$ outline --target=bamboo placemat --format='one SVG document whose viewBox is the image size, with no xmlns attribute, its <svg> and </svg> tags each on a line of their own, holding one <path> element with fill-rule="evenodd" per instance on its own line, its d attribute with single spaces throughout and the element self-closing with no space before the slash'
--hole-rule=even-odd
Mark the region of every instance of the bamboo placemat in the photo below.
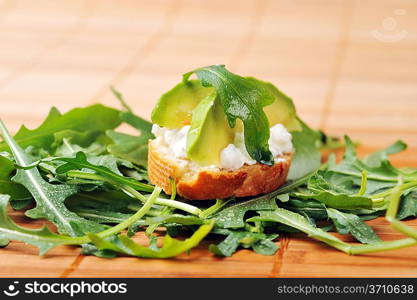
<svg viewBox="0 0 417 300">
<path fill-rule="evenodd" d="M 337 135 L 348 134 L 354 139 L 362 142 L 360 152 L 367 153 L 401 138 L 411 146 L 405 153 L 393 157 L 397 165 L 417 166 L 417 50 L 417 2 L 412 0 L 371 0 L 367 1 L 333 0 L 250 0 L 230 1 L 142 0 L 138 1 L 72 0 L 58 1 L 48 0 L 26 1 L 0 0 L 0 116 L 14 132 L 22 123 L 35 128 L 43 119 L 52 105 L 64 110 L 97 102 L 117 107 L 119 103 L 110 95 L 109 86 L 114 85 L 122 92 L 138 114 L 147 117 L 159 96 L 179 81 L 181 74 L 200 66 L 221 63 L 236 73 L 255 76 L 272 82 L 293 98 L 302 118 L 315 127 Z M 17 242 L 0 251 L 0 276 L 216 276 L 417 276 L 416 248 L 359 257 L 350 257 L 300 236 L 281 238 L 281 250 L 273 257 L 264 257 L 243 249 L 231 258 L 222 259 L 214 257 L 202 246 L 186 255 L 170 260 L 147 260 L 122 257 L 112 260 L 81 256 L 77 248 L 60 247 L 52 251 L 44 258 L 37 258 L 36 249 Z M 373 220 L 373 224 L 383 239 L 401 238 L 389 228 L 384 220 Z M 408 221 L 410 225 L 417 227 L 417 221 Z M 28 221 L 16 214 L 21 223 Z"/>
</svg>

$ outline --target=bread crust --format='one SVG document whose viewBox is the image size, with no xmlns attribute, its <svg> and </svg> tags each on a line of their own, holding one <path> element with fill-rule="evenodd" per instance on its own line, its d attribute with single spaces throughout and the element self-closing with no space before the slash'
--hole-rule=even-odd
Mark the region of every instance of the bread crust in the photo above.
<svg viewBox="0 0 417 300">
<path fill-rule="evenodd" d="M 153 141 L 149 141 L 148 168 L 148 173 L 150 181 L 155 185 L 161 187 L 166 194 L 171 194 L 171 186 L 170 177 L 175 181 L 178 194 L 187 199 L 194 200 L 206 200 L 220 198 L 253 196 L 272 192 L 285 183 L 291 163 L 291 154 L 282 155 L 285 160 L 270 166 L 258 163 L 253 165 L 245 165 L 239 169 L 234 171 L 202 169 L 192 174 L 185 174 L 183 169 L 173 160 L 158 149 L 158 145 Z"/>
</svg>

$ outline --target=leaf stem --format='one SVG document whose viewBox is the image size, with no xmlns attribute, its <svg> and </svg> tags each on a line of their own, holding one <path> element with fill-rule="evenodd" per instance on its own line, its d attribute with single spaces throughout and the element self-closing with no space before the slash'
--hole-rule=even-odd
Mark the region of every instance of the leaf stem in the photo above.
<svg viewBox="0 0 417 300">
<path fill-rule="evenodd" d="M 402 222 L 396 219 L 401 198 L 403 191 L 407 189 L 416 185 L 416 182 L 412 182 L 408 184 L 403 184 L 403 178 L 399 177 L 398 181 L 398 185 L 393 189 L 389 195 L 388 199 L 389 203 L 386 214 L 386 218 L 390 223 L 393 228 L 406 235 L 410 237 L 410 238 L 394 241 L 389 241 L 367 245 L 352 246 L 349 252 L 351 254 L 359 254 L 384 251 L 398 249 L 415 245 L 417 245 L 417 231 L 408 226 Z"/>
<path fill-rule="evenodd" d="M 67 172 L 67 176 L 77 178 L 96 180 L 103 181 L 113 185 L 119 188 L 128 194 L 142 202 L 146 202 L 148 198 L 133 188 L 127 185 L 123 185 L 110 179 L 100 175 L 93 173 L 84 172 L 80 171 L 72 170 Z M 199 215 L 202 211 L 196 207 L 179 201 L 160 198 L 156 198 L 155 204 L 163 205 L 166 206 L 182 210 L 194 215 Z"/>
<path fill-rule="evenodd" d="M 403 184 L 403 178 L 399 177 L 398 183 L 396 187 L 393 190 L 391 194 L 387 199 L 389 203 L 386 213 L 386 217 L 388 221 L 391 221 L 395 219 L 397 215 L 399 205 L 402 193 L 404 189 L 402 188 Z"/>
<path fill-rule="evenodd" d="M 150 224 L 147 228 L 145 232 L 146 236 L 150 237 L 152 234 L 158 227 L 161 223 L 153 223 L 155 224 Z M 165 207 L 159 215 L 158 215 L 159 217 L 170 214 L 172 210 L 173 209 L 169 207 Z"/>
<path fill-rule="evenodd" d="M 369 173 L 365 170 L 364 169 L 361 173 L 362 177 L 361 180 L 361 184 L 360 189 L 357 194 L 357 196 L 363 196 L 365 194 L 367 186 L 367 175 Z"/>
<path fill-rule="evenodd" d="M 392 194 L 394 190 L 390 189 L 389 190 L 370 196 L 370 198 L 375 199 L 383 198 L 388 196 Z M 413 181 L 411 182 L 405 183 L 401 185 L 400 189 L 402 190 L 400 191 L 404 191 L 410 188 L 415 187 L 417 186 L 417 181 Z"/>
<path fill-rule="evenodd" d="M 102 238 L 105 238 L 118 233 L 127 228 L 136 222 L 140 219 L 150 210 L 152 206 L 155 202 L 161 191 L 161 189 L 156 186 L 152 194 L 148 199 L 144 205 L 133 215 L 124 221 L 110 228 L 100 232 L 96 235 Z M 91 242 L 90 236 L 84 235 L 86 236 L 71 238 L 69 242 L 72 244 L 86 244 Z"/>
<path fill-rule="evenodd" d="M 354 255 L 370 253 L 377 252 L 392 250 L 408 247 L 412 246 L 417 245 L 417 240 L 416 240 L 412 238 L 405 238 L 407 239 L 403 239 L 394 241 L 387 241 L 378 243 L 362 245 L 352 246 L 348 252 L 350 254 Z"/>
<path fill-rule="evenodd" d="M 158 204 L 182 210 L 194 215 L 198 216 L 201 212 L 202 211 L 198 208 L 194 206 L 179 201 L 173 200 L 168 199 L 158 198 L 155 203 Z M 123 190 L 129 194 L 142 201 L 146 201 L 147 198 L 138 192 L 134 189 L 128 186 L 125 186 L 121 188 Z"/>
<path fill-rule="evenodd" d="M 200 218 L 205 219 L 214 214 L 228 203 L 230 202 L 230 200 L 226 201 L 225 201 L 221 199 L 216 199 L 216 203 L 213 205 L 209 207 L 200 213 L 199 216 Z"/>
<path fill-rule="evenodd" d="M 117 225 L 112 227 L 97 234 L 99 236 L 102 238 L 110 236 L 119 232 L 127 228 L 143 217 L 151 208 L 153 204 L 154 204 L 162 190 L 161 188 L 157 187 L 155 187 L 154 191 L 148 199 L 140 209 L 133 215 L 126 220 L 122 222 Z"/>
</svg>

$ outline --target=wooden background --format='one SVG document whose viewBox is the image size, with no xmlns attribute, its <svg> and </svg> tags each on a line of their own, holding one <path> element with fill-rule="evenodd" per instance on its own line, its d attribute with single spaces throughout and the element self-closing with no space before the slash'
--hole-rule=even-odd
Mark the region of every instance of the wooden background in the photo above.
<svg viewBox="0 0 417 300">
<path fill-rule="evenodd" d="M 221 63 L 237 73 L 255 76 L 273 82 L 294 99 L 301 117 L 314 127 L 339 135 L 346 133 L 362 142 L 361 152 L 365 153 L 387 145 L 399 138 L 404 139 L 410 146 L 406 152 L 393 158 L 397 165 L 417 166 L 417 1 L 413 0 L 239 0 L 234 1 L 214 0 L 130 0 L 116 1 L 94 0 L 36 0 L 0 0 L 0 116 L 14 132 L 22 122 L 30 127 L 38 126 L 53 104 L 63 111 L 75 107 L 99 102 L 118 107 L 109 90 L 110 85 L 116 86 L 140 115 L 147 117 L 159 95 L 179 81 L 181 74 L 199 66 Z M 0 277 L 31 276 L 68 277 L 101 276 L 220 276 L 281 277 L 304 276 L 417 276 L 416 247 L 397 251 L 356 257 L 350 257 L 300 235 L 281 238 L 281 250 L 274 256 L 260 256 L 244 249 L 229 259 L 214 258 L 203 246 L 191 252 L 191 256 L 184 255 L 172 260 L 148 260 L 122 257 L 111 260 L 81 256 L 77 248 L 59 247 L 43 258 L 39 258 L 35 248 L 14 242 L 0 252 Z M 401 238 L 381 219 L 370 222 L 383 239 L 390 240 Z M 15 218 L 24 224 L 28 221 L 15 212 Z M 417 228 L 417 221 L 407 222 Z M 31 222 L 31 226 L 39 226 L 39 222 Z"/>
</svg>

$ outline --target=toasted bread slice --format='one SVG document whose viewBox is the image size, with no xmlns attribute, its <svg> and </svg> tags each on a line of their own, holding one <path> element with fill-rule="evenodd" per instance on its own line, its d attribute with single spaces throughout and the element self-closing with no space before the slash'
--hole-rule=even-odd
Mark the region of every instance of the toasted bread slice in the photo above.
<svg viewBox="0 0 417 300">
<path fill-rule="evenodd" d="M 166 194 L 171 194 L 171 186 L 170 177 L 176 182 L 177 193 L 185 198 L 193 200 L 204 200 L 220 198 L 252 196 L 269 193 L 285 183 L 291 162 L 291 154 L 282 155 L 282 162 L 276 163 L 272 166 L 268 166 L 263 164 L 245 165 L 238 170 L 232 171 L 208 168 L 198 168 L 184 164 L 163 151 L 156 142 L 153 140 L 149 142 L 148 167 L 148 173 L 150 180 L 153 184 L 162 188 Z"/>
</svg>

